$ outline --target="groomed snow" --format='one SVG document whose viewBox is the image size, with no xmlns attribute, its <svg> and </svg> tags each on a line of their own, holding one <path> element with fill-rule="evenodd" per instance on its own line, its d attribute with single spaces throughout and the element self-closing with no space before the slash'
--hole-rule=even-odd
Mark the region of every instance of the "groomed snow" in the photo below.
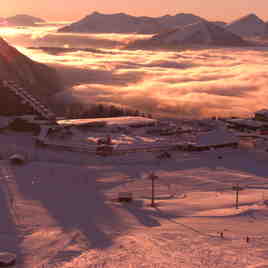
<svg viewBox="0 0 268 268">
<path fill-rule="evenodd" d="M 223 128 L 219 128 L 217 129 L 204 134 L 198 136 L 197 139 L 197 144 L 199 145 L 203 145 L 205 146 L 210 145 L 230 143 L 235 143 L 239 142 L 239 138 L 232 133 L 228 131 Z"/>
<path fill-rule="evenodd" d="M 268 209 L 266 205 L 268 199 L 267 152 L 260 148 L 255 150 L 235 149 L 223 149 L 215 151 L 189 153 L 185 152 L 171 152 L 172 158 L 160 160 L 156 157 L 158 153 L 139 153 L 120 156 L 103 157 L 71 152 L 60 151 L 47 148 L 35 148 L 31 136 L 27 134 L 16 134 L 12 132 L 0 135 L 3 145 L 0 152 L 4 159 L 12 151 L 29 153 L 31 157 L 27 164 L 19 166 L 12 165 L 6 160 L 0 161 L 0 204 L 2 213 L 1 230 L 6 234 L 2 235 L 1 249 L 18 253 L 18 267 L 80 268 L 99 267 L 115 268 L 136 267 L 180 267 L 184 268 L 207 267 L 250 268 L 268 265 L 267 249 L 268 243 Z M 153 170 L 159 178 L 156 182 L 156 208 L 151 208 L 151 183 L 147 175 Z M 133 203 L 121 204 L 115 201 L 119 192 L 132 192 L 134 199 Z M 244 188 L 239 194 L 239 209 L 235 209 L 235 194 L 232 187 L 238 183 Z M 250 239 L 249 243 L 245 242 L 247 235 Z M 222 231 L 224 238 L 219 236 Z"/>
</svg>

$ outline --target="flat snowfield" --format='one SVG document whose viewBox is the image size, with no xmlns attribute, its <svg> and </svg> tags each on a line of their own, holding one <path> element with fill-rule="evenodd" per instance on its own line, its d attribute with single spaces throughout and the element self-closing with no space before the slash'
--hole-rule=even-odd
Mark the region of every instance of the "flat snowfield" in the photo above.
<svg viewBox="0 0 268 268">
<path fill-rule="evenodd" d="M 197 267 L 256 268 L 268 267 L 268 183 L 268 153 L 263 150 L 223 149 L 216 151 L 188 153 L 178 152 L 171 152 L 171 158 L 158 160 L 155 153 L 133 153 L 128 155 L 104 157 L 79 153 L 48 149 L 34 149 L 33 143 L 27 135 L 16 136 L 0 135 L 5 153 L 12 148 L 4 148 L 4 144 L 20 142 L 11 150 L 33 152 L 32 160 L 23 165 L 14 165 L 5 160 L 0 161 L 0 198 L 1 214 L 0 229 L 1 241 L 0 249 L 17 253 L 18 259 L 15 268 L 89 268 L 93 267 L 122 268 L 169 267 L 193 268 Z M 152 170 L 159 178 L 155 181 L 156 207 L 151 207 L 151 182 L 147 176 Z M 116 201 L 119 192 L 131 192 L 134 198 L 133 202 L 123 204 Z M 232 187 L 238 183 L 244 189 L 239 192 L 239 209 L 235 208 L 236 195 Z"/>
</svg>

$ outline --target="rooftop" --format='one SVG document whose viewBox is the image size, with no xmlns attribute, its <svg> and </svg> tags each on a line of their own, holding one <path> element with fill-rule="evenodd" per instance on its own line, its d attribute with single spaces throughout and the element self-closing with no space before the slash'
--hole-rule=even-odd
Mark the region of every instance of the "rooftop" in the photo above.
<svg viewBox="0 0 268 268">
<path fill-rule="evenodd" d="M 153 124 L 157 122 L 157 120 L 143 117 L 133 116 L 124 116 L 122 117 L 115 117 L 101 118 L 81 119 L 74 119 L 58 120 L 57 123 L 64 126 L 79 125 L 85 125 L 95 123 L 104 123 L 108 126 L 115 126 L 113 125 L 119 126 L 117 125 L 124 126 L 131 126 L 141 124 Z"/>
</svg>

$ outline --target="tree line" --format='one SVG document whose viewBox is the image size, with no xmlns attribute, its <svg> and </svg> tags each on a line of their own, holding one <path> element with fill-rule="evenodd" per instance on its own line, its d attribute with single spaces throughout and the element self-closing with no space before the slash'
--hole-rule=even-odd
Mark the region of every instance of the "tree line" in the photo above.
<svg viewBox="0 0 268 268">
<path fill-rule="evenodd" d="M 119 106 L 104 104 L 95 104 L 87 105 L 82 103 L 74 102 L 75 103 L 67 104 L 61 104 L 60 115 L 61 116 L 72 119 L 79 118 L 96 118 L 109 117 L 132 116 L 139 116 L 143 117 L 152 118 L 152 115 L 147 113 L 142 112 L 138 110 L 133 109 Z"/>
</svg>

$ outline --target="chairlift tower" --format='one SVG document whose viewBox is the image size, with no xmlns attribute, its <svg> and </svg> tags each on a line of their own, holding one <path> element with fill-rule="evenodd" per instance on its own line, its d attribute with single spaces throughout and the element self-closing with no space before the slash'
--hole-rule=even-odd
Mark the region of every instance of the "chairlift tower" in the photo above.
<svg viewBox="0 0 268 268">
<path fill-rule="evenodd" d="M 234 186 L 233 185 L 232 190 L 234 190 L 236 193 L 236 198 L 235 205 L 236 209 L 239 209 L 239 191 L 243 190 L 243 188 L 238 185 L 240 184 L 238 184 Z"/>
<path fill-rule="evenodd" d="M 155 180 L 159 178 L 160 177 L 156 176 L 154 172 L 151 172 L 149 176 L 149 178 L 152 182 L 152 189 L 151 202 L 151 206 L 154 207 L 155 207 Z"/>
</svg>

